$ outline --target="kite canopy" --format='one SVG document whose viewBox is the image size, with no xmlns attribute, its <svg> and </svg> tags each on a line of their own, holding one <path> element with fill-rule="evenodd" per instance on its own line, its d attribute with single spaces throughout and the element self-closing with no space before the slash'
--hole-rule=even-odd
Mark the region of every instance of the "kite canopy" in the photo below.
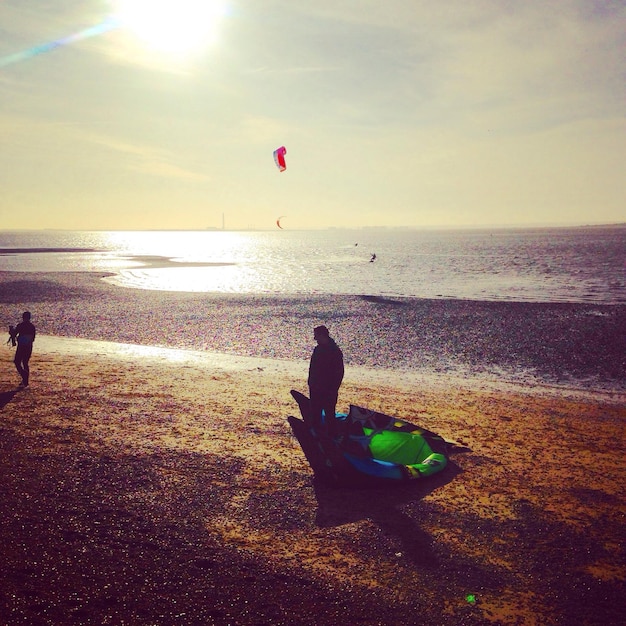
<svg viewBox="0 0 626 626">
<path fill-rule="evenodd" d="M 287 152 L 285 147 L 281 146 L 274 151 L 273 154 L 275 162 L 280 172 L 286 171 L 286 165 L 285 156 Z"/>
<path fill-rule="evenodd" d="M 347 486 L 361 486 L 409 481 L 430 476 L 443 470 L 447 464 L 448 443 L 437 434 L 400 419 L 388 416 L 378 412 L 352 405 L 347 415 L 338 414 L 332 418 L 340 422 L 339 429 L 343 434 L 338 437 L 330 437 L 326 426 L 315 425 L 310 419 L 310 400 L 295 390 L 292 395 L 299 405 L 303 420 L 291 416 L 287 419 L 316 476 L 325 483 Z"/>
</svg>

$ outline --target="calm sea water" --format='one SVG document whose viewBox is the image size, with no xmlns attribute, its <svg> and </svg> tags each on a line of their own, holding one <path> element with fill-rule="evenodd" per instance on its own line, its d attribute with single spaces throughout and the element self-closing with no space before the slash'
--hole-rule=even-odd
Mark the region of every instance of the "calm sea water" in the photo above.
<svg viewBox="0 0 626 626">
<path fill-rule="evenodd" d="M 594 227 L 580 228 L 442 231 L 355 230 L 242 232 L 216 231 L 150 231 L 134 232 L 24 231 L 0 232 L 0 248 L 91 248 L 95 251 L 0 254 L 0 271 L 93 271 L 114 273 L 107 280 L 122 287 L 161 290 L 263 294 L 361 294 L 382 296 L 556 302 L 626 303 L 626 227 Z"/>
</svg>

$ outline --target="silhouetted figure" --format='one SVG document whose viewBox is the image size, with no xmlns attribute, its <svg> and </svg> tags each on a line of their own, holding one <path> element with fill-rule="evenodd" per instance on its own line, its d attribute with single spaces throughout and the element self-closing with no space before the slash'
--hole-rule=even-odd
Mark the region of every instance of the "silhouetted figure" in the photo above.
<svg viewBox="0 0 626 626">
<path fill-rule="evenodd" d="M 377 257 L 375 253 L 374 252 L 371 256 L 370 262 L 374 262 L 375 261 Z"/>
<path fill-rule="evenodd" d="M 314 338 L 318 344 L 315 348 L 311 357 L 309 370 L 308 383 L 310 395 L 312 419 L 314 424 L 319 427 L 322 423 L 322 411 L 324 412 L 325 420 L 331 435 L 336 425 L 335 415 L 338 393 L 344 374 L 343 354 L 337 344 L 330 336 L 327 327 L 322 325 L 314 328 Z"/>
<path fill-rule="evenodd" d="M 36 333 L 35 327 L 31 322 L 31 312 L 24 312 L 22 316 L 23 321 L 18 324 L 15 328 L 12 335 L 16 340 L 17 346 L 14 363 L 18 372 L 22 378 L 22 382 L 19 386 L 27 387 L 29 384 L 29 361 L 31 356 Z"/>
</svg>

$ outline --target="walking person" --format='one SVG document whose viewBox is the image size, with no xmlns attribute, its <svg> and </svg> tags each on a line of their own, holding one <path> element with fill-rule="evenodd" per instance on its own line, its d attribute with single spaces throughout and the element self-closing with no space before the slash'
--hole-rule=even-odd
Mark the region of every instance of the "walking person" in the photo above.
<svg viewBox="0 0 626 626">
<path fill-rule="evenodd" d="M 343 353 L 330 335 L 327 327 L 322 325 L 314 328 L 314 338 L 317 343 L 310 360 L 308 382 L 311 404 L 312 420 L 315 425 L 320 426 L 325 422 L 329 435 L 336 434 L 338 424 L 335 418 L 338 392 L 344 376 Z M 323 412 L 325 420 L 321 417 Z"/>
<path fill-rule="evenodd" d="M 27 387 L 29 384 L 29 361 L 31 356 L 36 333 L 35 327 L 31 322 L 31 313 L 27 311 L 23 313 L 21 322 L 13 329 L 12 338 L 16 338 L 17 346 L 14 362 L 16 368 L 22 379 L 20 386 Z"/>
</svg>

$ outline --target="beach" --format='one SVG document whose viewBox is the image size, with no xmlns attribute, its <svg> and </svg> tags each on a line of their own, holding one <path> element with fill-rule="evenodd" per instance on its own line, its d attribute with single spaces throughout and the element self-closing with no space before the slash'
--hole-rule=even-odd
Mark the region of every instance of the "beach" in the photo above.
<svg viewBox="0 0 626 626">
<path fill-rule="evenodd" d="M 19 391 L 10 348 L 2 345 L 0 379 L 2 578 L 1 623 L 12 624 L 529 624 L 620 624 L 623 617 L 626 569 L 622 539 L 625 509 L 624 306 L 390 300 L 376 297 L 253 297 L 159 293 L 113 287 L 91 274 L 4 274 L 0 276 L 0 314 L 9 321 L 30 308 L 39 333 L 31 363 L 31 387 Z M 317 483 L 285 418 L 298 412 L 288 390 L 305 391 L 312 326 L 325 321 L 344 350 L 347 368 L 338 409 L 358 404 L 415 422 L 455 443 L 447 470 L 430 479 L 393 488 L 362 490 L 332 489 Z"/>
</svg>

